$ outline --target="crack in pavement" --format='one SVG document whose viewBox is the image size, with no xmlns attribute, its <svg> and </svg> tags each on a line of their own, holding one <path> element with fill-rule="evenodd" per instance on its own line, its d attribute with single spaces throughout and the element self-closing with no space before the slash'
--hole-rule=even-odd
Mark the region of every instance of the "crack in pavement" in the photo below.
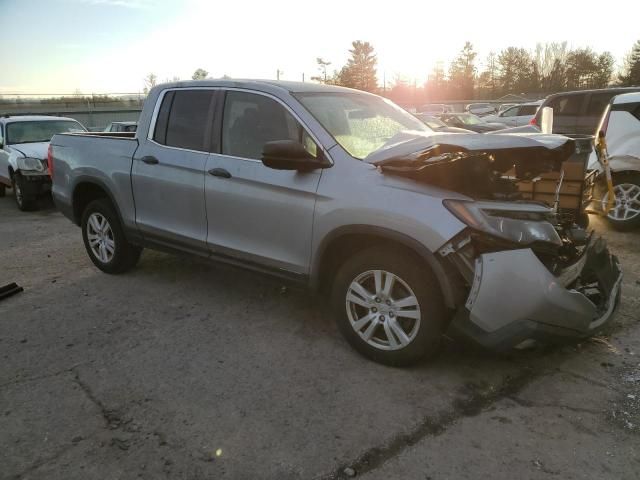
<svg viewBox="0 0 640 480">
<path fill-rule="evenodd" d="M 598 380 L 589 377 L 569 370 L 565 370 L 560 368 L 556 368 L 556 371 L 586 382 L 590 384 L 621 393 L 624 393 L 619 388 L 614 385 L 607 384 Z"/>
<path fill-rule="evenodd" d="M 98 408 L 107 428 L 112 429 L 116 429 L 121 425 L 122 421 L 116 410 L 109 409 L 105 405 L 93 392 L 92 388 L 84 381 L 80 378 L 79 373 L 75 370 L 73 370 L 74 376 L 74 381 L 85 394 L 88 399 Z"/>
<path fill-rule="evenodd" d="M 78 363 L 68 368 L 55 372 L 43 375 L 36 376 L 16 379 L 8 381 L 4 383 L 0 384 L 0 388 L 4 388 L 8 386 L 15 385 L 37 381 L 45 379 L 52 378 L 62 375 L 66 373 L 74 373 L 74 369 L 80 366 L 85 365 L 91 362 L 81 362 L 83 363 Z"/>
<path fill-rule="evenodd" d="M 387 444 L 370 448 L 358 457 L 355 461 L 340 465 L 334 472 L 318 477 L 318 480 L 338 480 L 349 478 L 345 471 L 346 467 L 352 469 L 359 475 L 376 469 L 409 447 L 430 436 L 437 436 L 443 433 L 459 419 L 476 416 L 500 399 L 513 396 L 520 392 L 526 385 L 541 375 L 543 369 L 535 370 L 529 367 L 525 367 L 513 376 L 507 376 L 503 384 L 487 393 L 476 391 L 471 391 L 468 397 L 454 401 L 454 410 L 445 411 L 434 417 L 425 417 L 411 432 L 393 437 Z"/>
<path fill-rule="evenodd" d="M 532 407 L 541 408 L 559 408 L 568 410 L 573 412 L 580 413 L 587 413 L 597 415 L 601 414 L 606 413 L 606 410 L 597 410 L 556 403 L 541 403 L 524 399 L 521 398 L 515 395 L 510 395 L 505 397 L 513 401 L 519 405 L 528 408 Z"/>
<path fill-rule="evenodd" d="M 62 448 L 57 452 L 48 457 L 46 457 L 37 461 L 23 471 L 16 474 L 8 478 L 15 480 L 18 480 L 33 472 L 37 470 L 43 466 L 56 460 L 65 454 L 70 450 L 76 446 L 72 444 L 66 446 Z"/>
</svg>

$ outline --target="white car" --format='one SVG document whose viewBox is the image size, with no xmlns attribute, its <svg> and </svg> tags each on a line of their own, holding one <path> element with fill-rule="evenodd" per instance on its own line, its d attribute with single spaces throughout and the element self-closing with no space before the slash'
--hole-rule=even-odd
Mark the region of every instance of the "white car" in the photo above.
<svg viewBox="0 0 640 480">
<path fill-rule="evenodd" d="M 626 230 L 640 226 L 640 92 L 617 95 L 612 98 L 604 113 L 595 135 L 604 131 L 616 198 L 614 207 L 609 211 L 608 218 L 613 226 L 621 230 Z M 590 167 L 600 168 L 594 154 L 590 162 Z M 604 208 L 608 198 L 606 194 L 602 202 Z"/>
<path fill-rule="evenodd" d="M 10 187 L 14 190 L 16 202 L 20 210 L 26 211 L 34 209 L 37 197 L 42 194 L 50 191 L 51 181 L 48 170 L 47 162 L 48 144 L 54 134 L 66 132 L 87 132 L 86 128 L 72 118 L 45 116 L 6 116 L 0 117 L 0 197 L 4 197 L 6 187 Z"/>
<path fill-rule="evenodd" d="M 496 115 L 489 115 L 482 118 L 489 122 L 497 122 L 502 123 L 510 127 L 523 126 L 529 124 L 536 114 L 538 109 L 542 103 L 542 99 L 541 101 L 525 103 L 513 106 Z"/>
<path fill-rule="evenodd" d="M 465 106 L 465 111 L 482 117 L 489 115 L 495 114 L 496 110 L 496 105 L 489 103 L 472 103 Z"/>
</svg>

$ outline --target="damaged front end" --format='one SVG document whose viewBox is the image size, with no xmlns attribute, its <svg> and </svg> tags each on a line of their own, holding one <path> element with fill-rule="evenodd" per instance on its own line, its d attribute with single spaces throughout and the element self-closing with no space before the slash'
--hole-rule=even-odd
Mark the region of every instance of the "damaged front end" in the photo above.
<svg viewBox="0 0 640 480">
<path fill-rule="evenodd" d="M 513 221 L 510 211 L 491 208 L 486 215 L 495 219 L 493 224 L 504 228 L 496 230 L 490 227 L 480 231 L 472 220 L 469 227 L 438 251 L 441 258 L 455 266 L 463 281 L 467 299 L 458 308 L 450 327 L 450 334 L 461 334 L 486 347 L 499 350 L 528 345 L 534 341 L 544 342 L 589 336 L 604 326 L 611 318 L 619 297 L 622 274 L 617 258 L 609 252 L 603 239 L 593 234 L 586 236 L 583 229 L 576 227 L 567 228 L 552 222 L 555 215 L 550 208 L 532 204 L 527 219 Z M 516 215 L 521 219 L 526 207 L 521 205 Z M 520 235 L 516 234 L 519 226 L 514 222 L 520 222 Z M 490 206 L 491 202 L 485 202 L 483 206 Z"/>
<path fill-rule="evenodd" d="M 622 275 L 617 258 L 609 252 L 603 239 L 576 225 L 576 220 L 582 212 L 580 206 L 568 215 L 557 207 L 566 163 L 576 149 L 571 139 L 555 135 L 496 135 L 489 139 L 485 136 L 445 135 L 437 137 L 401 139 L 376 158 L 367 158 L 384 173 L 403 176 L 465 195 L 468 199 L 445 199 L 442 204 L 467 227 L 438 251 L 441 260 L 458 272 L 461 283 L 461 300 L 450 327 L 450 333 L 462 334 L 489 348 L 500 350 L 524 346 L 536 341 L 550 341 L 588 336 L 601 328 L 611 319 L 619 298 Z M 544 172 L 560 172 L 555 206 L 524 198 L 518 183 L 532 180 Z"/>
</svg>

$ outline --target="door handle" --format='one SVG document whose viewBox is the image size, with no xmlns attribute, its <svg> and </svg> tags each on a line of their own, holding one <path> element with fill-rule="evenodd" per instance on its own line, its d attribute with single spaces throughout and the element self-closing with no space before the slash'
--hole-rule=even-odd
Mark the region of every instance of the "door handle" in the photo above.
<svg viewBox="0 0 640 480">
<path fill-rule="evenodd" d="M 158 164 L 159 162 L 157 158 L 153 156 L 145 156 L 141 158 L 142 161 L 147 164 L 152 165 Z"/>
<path fill-rule="evenodd" d="M 231 178 L 232 176 L 226 169 L 222 168 L 214 168 L 209 170 L 208 171 L 209 174 L 217 177 L 226 178 Z"/>
</svg>

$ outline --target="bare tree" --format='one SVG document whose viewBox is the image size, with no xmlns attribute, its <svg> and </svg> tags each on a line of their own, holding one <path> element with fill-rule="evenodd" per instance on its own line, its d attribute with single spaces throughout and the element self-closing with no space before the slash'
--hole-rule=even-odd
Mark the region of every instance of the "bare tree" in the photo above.
<svg viewBox="0 0 640 480">
<path fill-rule="evenodd" d="M 157 76 L 153 73 L 149 73 L 144 79 L 144 81 L 145 85 L 143 90 L 145 94 L 148 94 L 151 89 L 157 85 Z"/>
<path fill-rule="evenodd" d="M 321 75 L 316 76 L 312 76 L 311 79 L 325 84 L 328 83 L 327 68 L 332 63 L 329 61 L 327 61 L 320 57 L 316 57 L 316 62 L 318 65 L 318 69 Z"/>
</svg>

